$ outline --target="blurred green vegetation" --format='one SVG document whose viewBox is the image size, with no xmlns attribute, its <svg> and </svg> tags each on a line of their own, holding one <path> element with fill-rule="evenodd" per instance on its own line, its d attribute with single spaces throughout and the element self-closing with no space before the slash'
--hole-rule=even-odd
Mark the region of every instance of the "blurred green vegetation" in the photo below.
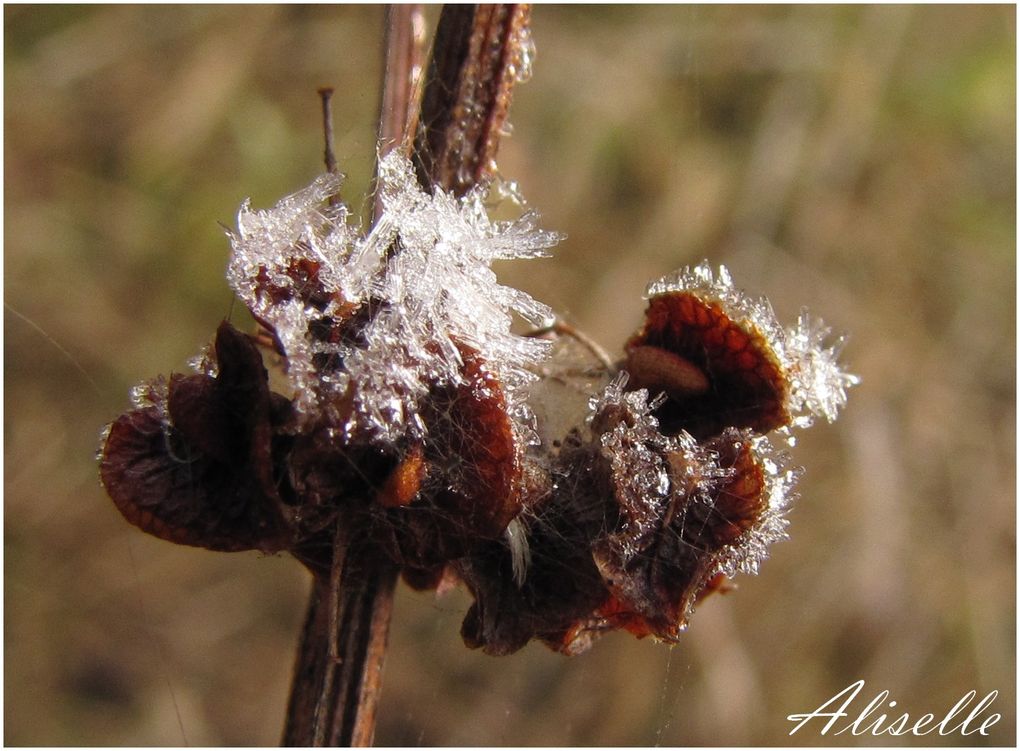
<svg viewBox="0 0 1020 751">
<path fill-rule="evenodd" d="M 852 336 L 844 358 L 863 379 L 841 421 L 805 433 L 793 454 L 808 470 L 791 517 L 791 540 L 777 545 L 759 577 L 742 577 L 738 592 L 704 602 L 677 648 L 611 634 L 584 656 L 567 660 L 534 644 L 512 658 L 492 659 L 464 648 L 457 633 L 467 596 L 399 593 L 377 736 L 379 744 L 465 745 L 869 743 L 877 739 L 788 735 L 787 714 L 807 711 L 860 677 L 914 715 L 945 712 L 968 690 L 1001 692 L 994 708 L 1004 716 L 988 737 L 903 739 L 897 742 L 1015 744 L 1015 9 L 1010 6 L 538 6 L 533 15 L 538 53 L 533 80 L 519 88 L 499 165 L 543 215 L 543 226 L 569 233 L 554 259 L 500 268 L 502 278 L 551 304 L 609 347 L 618 347 L 640 321 L 644 284 L 679 266 L 706 259 L 729 266 L 739 286 L 768 295 L 784 321 L 804 305 Z M 335 85 L 339 158 L 348 176 L 346 199 L 360 208 L 372 168 L 382 22 L 379 6 L 26 6 L 5 6 L 5 548 L 5 743 L 16 745 L 270 745 L 278 740 L 308 581 L 289 559 L 216 554 L 155 541 L 126 525 L 98 487 L 94 457 L 100 427 L 127 407 L 128 387 L 157 373 L 183 369 L 225 315 L 240 315 L 223 278 L 228 246 L 218 222 L 229 225 L 244 196 L 263 206 L 307 183 L 322 168 L 317 86 Z"/>
</svg>

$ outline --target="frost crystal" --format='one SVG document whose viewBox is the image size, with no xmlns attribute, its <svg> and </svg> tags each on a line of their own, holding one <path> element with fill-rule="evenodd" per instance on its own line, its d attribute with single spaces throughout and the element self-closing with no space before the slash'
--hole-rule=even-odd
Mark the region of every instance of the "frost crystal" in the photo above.
<svg viewBox="0 0 1020 751">
<path fill-rule="evenodd" d="M 150 407 L 164 408 L 167 400 L 168 385 L 165 376 L 158 376 L 130 388 L 130 398 L 132 405 L 135 409 L 144 409 Z"/>
<path fill-rule="evenodd" d="M 718 303 L 729 318 L 736 323 L 758 333 L 773 350 L 776 360 L 786 372 L 790 385 L 785 405 L 792 417 L 793 427 L 809 427 L 815 417 L 823 416 L 830 422 L 836 419 L 838 412 L 846 403 L 846 389 L 861 382 L 858 377 L 842 371 L 837 360 L 844 341 L 839 338 L 833 346 L 825 347 L 825 341 L 832 332 L 823 322 L 812 318 L 803 310 L 796 326 L 785 330 L 778 321 L 768 300 L 763 297 L 753 298 L 734 286 L 731 276 L 725 266 L 720 266 L 718 275 L 714 275 L 708 261 L 692 268 L 686 267 L 649 285 L 645 294 L 648 298 L 675 292 L 691 293 L 710 303 Z"/>
<path fill-rule="evenodd" d="M 552 317 L 550 309 L 520 291 L 498 284 L 491 265 L 494 260 L 543 257 L 561 235 L 536 229 L 537 216 L 529 212 L 514 222 L 492 222 L 485 212 L 483 191 L 474 190 L 460 200 L 438 188 L 431 196 L 418 186 L 410 161 L 394 151 L 382 158 L 378 177 L 383 213 L 366 236 L 349 226 L 347 207 L 325 203 L 339 189 L 339 178 L 325 175 L 270 210 L 256 211 L 246 201 L 238 216 L 238 232 L 230 235 L 234 253 L 227 274 L 234 289 L 257 317 L 272 330 L 285 355 L 298 409 L 305 419 L 327 421 L 341 426 L 349 435 L 363 431 L 370 439 L 392 444 L 408 433 L 420 436 L 426 431 L 419 413 L 420 400 L 433 388 L 464 383 L 462 371 L 465 348 L 478 352 L 503 385 L 519 436 L 530 438 L 530 414 L 524 400 L 526 387 L 534 378 L 530 368 L 548 354 L 549 342 L 510 334 L 513 313 L 535 324 Z"/>
<path fill-rule="evenodd" d="M 813 319 L 803 310 L 799 317 L 797 326 L 789 328 L 786 335 L 786 349 L 793 364 L 790 369 L 791 379 L 793 386 L 791 397 L 794 411 L 800 412 L 806 409 L 809 413 L 823 416 L 830 422 L 835 420 L 839 412 L 846 404 L 846 389 L 861 382 L 859 377 L 842 371 L 839 366 L 837 360 L 844 343 L 842 336 L 830 347 L 823 346 L 832 331 L 819 320 Z"/>
</svg>

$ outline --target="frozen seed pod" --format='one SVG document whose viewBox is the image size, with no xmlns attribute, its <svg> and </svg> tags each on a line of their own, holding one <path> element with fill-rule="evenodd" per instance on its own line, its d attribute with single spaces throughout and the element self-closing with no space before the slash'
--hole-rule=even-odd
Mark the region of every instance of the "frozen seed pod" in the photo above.
<svg viewBox="0 0 1020 751">
<path fill-rule="evenodd" d="M 700 438 L 716 435 L 726 427 L 747 428 L 762 434 L 787 426 L 806 427 L 817 415 L 833 421 L 846 400 L 846 389 L 859 382 L 856 377 L 843 372 L 838 364 L 839 344 L 827 348 L 824 343 L 830 330 L 803 314 L 796 328 L 784 329 L 777 320 L 767 299 L 750 297 L 735 287 L 725 266 L 715 276 L 707 263 L 665 277 L 648 287 L 649 302 L 643 327 L 628 341 L 623 366 L 631 375 L 631 388 L 646 388 L 652 393 L 664 392 L 667 400 L 655 411 L 664 431 L 673 435 L 683 429 Z"/>
<path fill-rule="evenodd" d="M 321 578 L 332 575 L 336 542 L 342 535 L 363 565 L 400 569 L 411 586 L 429 588 L 457 579 L 475 598 L 461 628 L 466 643 L 492 654 L 510 654 L 534 638 L 567 655 L 581 652 L 611 629 L 675 642 L 686 627 L 696 603 L 738 572 L 754 572 L 785 528 L 784 514 L 797 475 L 764 434 L 836 416 L 856 378 L 841 371 L 827 328 L 803 314 L 794 328 L 782 329 L 765 299 L 752 299 L 735 289 L 724 267 L 715 275 L 706 263 L 651 284 L 644 326 L 627 342 L 620 375 L 601 360 L 594 369 L 546 359 L 554 344 L 545 338 L 512 334 L 513 316 L 544 324 L 552 312 L 522 292 L 499 285 L 491 268 L 494 260 L 541 257 L 559 236 L 538 230 L 532 213 L 512 222 L 490 221 L 478 190 L 460 197 L 418 186 L 410 162 L 393 152 L 380 163 L 381 217 L 366 235 L 349 225 L 349 212 L 333 200 L 339 179 L 328 175 L 268 210 L 241 209 L 227 278 L 264 330 L 253 339 L 224 322 L 194 375 L 155 379 L 134 391 L 135 407 L 105 430 L 99 471 L 110 496 L 128 521 L 163 539 L 220 550 L 289 551 Z M 272 393 L 256 342 L 270 345 L 282 358 L 292 397 Z M 575 398 L 561 416 L 535 415 L 574 390 Z M 560 389 L 531 389 L 543 379 Z"/>
<path fill-rule="evenodd" d="M 701 444 L 688 434 L 663 435 L 644 390 L 625 392 L 626 378 L 618 378 L 592 399 L 588 438 L 578 433 L 565 445 L 553 474 L 557 478 L 552 495 L 530 509 L 528 524 L 533 561 L 522 583 L 513 583 L 511 552 L 499 544 L 488 545 L 457 563 L 458 571 L 477 599 L 461 628 L 466 642 L 491 654 L 507 654 L 534 637 L 563 653 L 576 654 L 588 648 L 601 633 L 621 629 L 674 642 L 686 627 L 697 600 L 722 586 L 721 579 L 742 572 L 756 572 L 771 543 L 785 536 L 783 513 L 799 470 L 788 468 L 785 455 L 774 450 L 766 438 L 733 427 Z"/>
</svg>

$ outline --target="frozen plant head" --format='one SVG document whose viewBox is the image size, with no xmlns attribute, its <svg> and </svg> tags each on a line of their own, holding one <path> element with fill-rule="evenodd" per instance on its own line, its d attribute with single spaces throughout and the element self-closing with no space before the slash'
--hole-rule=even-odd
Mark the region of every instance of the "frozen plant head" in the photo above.
<svg viewBox="0 0 1020 751">
<path fill-rule="evenodd" d="M 539 229 L 531 212 L 512 222 L 492 222 L 477 188 L 460 198 L 439 189 L 423 191 L 408 160 L 393 151 L 379 163 L 380 216 L 366 233 L 351 223 L 350 211 L 336 200 L 341 178 L 325 175 L 267 211 L 241 207 L 227 278 L 263 328 L 255 340 L 224 321 L 212 345 L 194 362 L 198 374 L 150 380 L 134 393 L 134 407 L 104 431 L 100 473 L 113 501 L 129 521 L 160 538 L 220 550 L 289 551 L 319 576 L 330 576 L 337 529 L 357 540 L 358 558 L 399 568 L 412 586 L 427 588 L 458 578 L 475 597 L 461 630 L 467 644 L 505 655 L 536 638 L 569 655 L 585 650 L 601 633 L 616 629 L 672 641 L 686 628 L 696 603 L 739 573 L 756 573 L 771 544 L 785 536 L 785 515 L 798 474 L 768 436 L 836 417 L 857 378 L 842 371 L 826 327 L 803 314 L 795 327 L 782 328 L 767 301 L 738 291 L 724 267 L 715 272 L 705 262 L 651 284 L 644 324 L 627 342 L 619 371 L 603 356 L 594 372 L 570 376 L 569 348 L 556 348 L 569 361 L 541 363 L 554 345 L 544 334 L 568 331 L 560 324 L 524 338 L 511 332 L 515 316 L 540 326 L 553 314 L 525 293 L 498 284 L 492 261 L 543 257 L 560 236 Z M 567 418 L 543 421 L 543 442 L 536 437 L 531 405 L 543 401 L 535 381 L 575 386 L 583 395 Z M 273 394 L 256 340 L 273 346 L 285 363 L 291 393 Z"/>
<path fill-rule="evenodd" d="M 785 514 L 799 470 L 788 466 L 787 455 L 773 448 L 767 437 L 731 427 L 701 442 L 686 432 L 664 435 L 653 412 L 657 404 L 644 389 L 626 392 L 627 376 L 619 375 L 591 398 L 586 430 L 575 432 L 560 452 L 554 472 L 559 479 L 530 522 L 531 562 L 524 577 L 511 583 L 508 572 L 518 570 L 509 552 L 494 544 L 456 563 L 457 571 L 476 597 L 462 630 L 468 643 L 492 654 L 507 654 L 535 637 L 567 655 L 583 652 L 604 632 L 619 629 L 674 642 L 686 628 L 697 600 L 725 586 L 725 579 L 740 573 L 756 573 L 771 544 L 785 536 Z"/>
</svg>

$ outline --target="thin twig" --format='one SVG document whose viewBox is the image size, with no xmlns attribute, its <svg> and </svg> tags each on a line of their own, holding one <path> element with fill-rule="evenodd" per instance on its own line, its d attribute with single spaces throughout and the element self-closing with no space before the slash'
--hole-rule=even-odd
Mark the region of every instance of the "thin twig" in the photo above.
<svg viewBox="0 0 1020 751">
<path fill-rule="evenodd" d="M 329 581 L 329 607 L 326 638 L 327 647 L 321 690 L 315 707 L 313 745 L 321 747 L 326 744 L 336 707 L 342 703 L 334 698 L 337 666 L 341 658 L 340 636 L 341 630 L 342 585 L 348 546 L 347 528 L 343 523 L 337 523 L 333 551 L 333 558 Z M 338 693 L 345 695 L 347 686 L 340 686 Z M 349 633 L 349 629 L 344 629 L 344 633 Z"/>
<path fill-rule="evenodd" d="M 333 123 L 331 108 L 331 102 L 334 91 L 333 87 L 322 87 L 317 90 L 321 98 L 324 138 L 324 161 L 327 172 L 336 174 L 338 171 L 338 166 L 333 147 L 334 140 Z"/>
<path fill-rule="evenodd" d="M 388 5 L 386 24 L 383 95 L 381 100 L 378 135 L 378 149 L 380 158 L 397 146 L 409 155 L 413 146 L 413 139 L 417 126 L 420 109 L 421 77 L 423 64 L 425 36 L 424 11 L 422 4 Z M 377 220 L 382 210 L 381 196 L 376 192 L 373 217 Z"/>
<path fill-rule="evenodd" d="M 565 336 L 573 339 L 586 348 L 589 352 L 605 369 L 609 374 L 616 373 L 617 365 L 606 351 L 592 338 L 572 325 L 557 318 L 551 325 L 529 331 L 524 334 L 526 337 L 539 338 L 551 333 L 560 336 Z"/>
<path fill-rule="evenodd" d="M 325 637 L 328 631 L 329 598 L 328 583 L 323 578 L 314 577 L 293 676 L 291 693 L 287 713 L 282 745 L 290 747 L 311 746 L 315 724 L 315 713 L 321 690 L 324 669 L 327 661 Z"/>
<path fill-rule="evenodd" d="M 349 730 L 342 725 L 333 745 L 370 746 L 373 742 L 384 660 L 387 648 L 389 625 L 392 613 L 393 598 L 398 573 L 396 569 L 384 568 L 376 571 L 375 578 L 360 600 L 361 609 L 357 612 L 362 626 L 361 631 L 368 636 L 355 642 L 359 650 L 351 655 L 348 681 L 357 689 L 349 695 L 356 699 L 344 708 L 349 708 L 344 717 L 350 719 Z"/>
<path fill-rule="evenodd" d="M 385 83 L 379 122 L 378 142 L 381 156 L 397 145 L 409 155 L 412 148 L 420 109 L 420 89 L 425 37 L 424 10 L 422 4 L 390 5 L 387 16 L 386 33 Z"/>
</svg>

